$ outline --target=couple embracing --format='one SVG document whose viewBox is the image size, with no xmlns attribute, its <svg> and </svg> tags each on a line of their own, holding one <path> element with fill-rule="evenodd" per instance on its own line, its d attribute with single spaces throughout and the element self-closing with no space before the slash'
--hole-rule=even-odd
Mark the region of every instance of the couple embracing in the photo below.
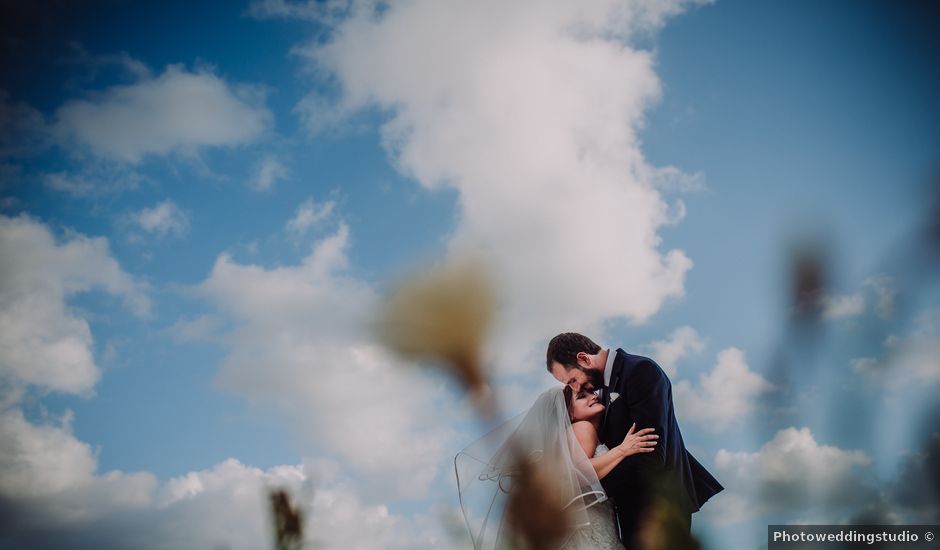
<svg viewBox="0 0 940 550">
<path fill-rule="evenodd" d="M 498 507 L 520 489 L 514 486 L 507 450 L 519 451 L 549 466 L 550 477 L 574 521 L 559 547 L 567 550 L 636 548 L 637 536 L 655 506 L 668 505 L 673 518 L 672 528 L 690 532 L 692 514 L 723 487 L 685 448 L 673 408 L 671 382 L 654 360 L 615 349 L 605 349 L 579 333 L 563 333 L 550 340 L 546 356 L 547 371 L 564 385 L 543 392 L 528 411 L 465 449 L 457 456 L 458 480 L 462 503 L 475 548 L 507 546 L 505 512 Z M 492 486 L 481 500 L 483 512 L 474 514 L 471 501 L 486 484 Z M 469 470 L 461 471 L 461 461 L 469 459 L 483 465 L 468 476 Z"/>
</svg>

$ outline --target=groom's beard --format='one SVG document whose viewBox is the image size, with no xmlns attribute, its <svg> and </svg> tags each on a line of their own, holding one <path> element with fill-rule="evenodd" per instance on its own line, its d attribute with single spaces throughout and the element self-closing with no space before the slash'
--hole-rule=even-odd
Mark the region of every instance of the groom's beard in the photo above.
<svg viewBox="0 0 940 550">
<path fill-rule="evenodd" d="M 576 367 L 587 376 L 587 381 L 583 388 L 588 391 L 593 392 L 604 387 L 604 376 L 602 371 L 598 369 L 590 369 L 582 367 L 580 365 Z"/>
</svg>

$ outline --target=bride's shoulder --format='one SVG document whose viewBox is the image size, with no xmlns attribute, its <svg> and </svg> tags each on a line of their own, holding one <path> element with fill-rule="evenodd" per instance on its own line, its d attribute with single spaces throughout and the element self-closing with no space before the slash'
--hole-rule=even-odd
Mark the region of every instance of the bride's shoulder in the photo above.
<svg viewBox="0 0 940 550">
<path fill-rule="evenodd" d="M 588 436 L 597 439 L 597 431 L 593 423 L 585 420 L 580 420 L 582 421 L 577 421 L 572 424 L 572 428 L 576 436 Z"/>
<path fill-rule="evenodd" d="M 590 458 L 594 457 L 599 440 L 596 429 L 592 423 L 587 421 L 579 421 L 572 424 L 572 428 L 575 438 L 587 457 Z"/>
</svg>

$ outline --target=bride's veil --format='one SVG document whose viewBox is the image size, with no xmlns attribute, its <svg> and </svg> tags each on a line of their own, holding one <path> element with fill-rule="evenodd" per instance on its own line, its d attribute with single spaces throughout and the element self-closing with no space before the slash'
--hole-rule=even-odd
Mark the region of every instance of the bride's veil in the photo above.
<svg viewBox="0 0 940 550">
<path fill-rule="evenodd" d="M 572 528 L 589 524 L 586 508 L 607 499 L 593 468 L 574 435 L 568 415 L 561 387 L 555 387 L 541 394 L 529 410 L 506 422 L 462 450 L 454 459 L 461 507 L 475 549 L 506 547 L 508 534 L 504 532 L 505 508 L 518 464 L 519 452 L 547 467 L 556 481 L 551 490 L 558 491 L 556 502 L 567 503 L 567 516 L 573 521 Z"/>
</svg>

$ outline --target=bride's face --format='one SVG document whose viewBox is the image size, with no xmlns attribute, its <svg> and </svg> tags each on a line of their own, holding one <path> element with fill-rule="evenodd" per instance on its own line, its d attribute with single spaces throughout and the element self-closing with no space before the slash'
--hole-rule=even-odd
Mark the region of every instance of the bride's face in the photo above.
<svg viewBox="0 0 940 550">
<path fill-rule="evenodd" d="M 585 420 L 589 420 L 604 411 L 604 407 L 596 394 L 583 390 L 573 395 L 570 411 L 572 419 L 576 421 Z"/>
</svg>

